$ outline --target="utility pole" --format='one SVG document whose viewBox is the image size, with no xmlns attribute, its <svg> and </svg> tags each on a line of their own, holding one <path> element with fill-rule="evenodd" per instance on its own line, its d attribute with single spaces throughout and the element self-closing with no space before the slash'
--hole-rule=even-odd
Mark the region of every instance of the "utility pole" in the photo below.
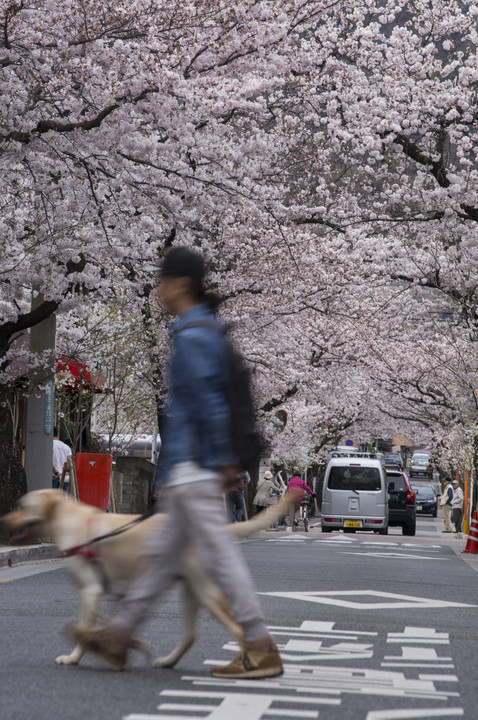
<svg viewBox="0 0 478 720">
<path fill-rule="evenodd" d="M 45 488 L 51 488 L 53 456 L 53 427 L 55 358 L 56 330 L 56 316 L 53 314 L 48 318 L 30 329 L 30 350 L 33 364 L 36 358 L 43 358 L 48 364 L 41 369 L 31 368 L 30 375 L 29 395 L 27 409 L 27 423 L 25 449 L 25 468 L 28 491 Z M 41 305 L 44 300 L 43 296 L 39 293 L 32 299 L 32 310 Z"/>
</svg>

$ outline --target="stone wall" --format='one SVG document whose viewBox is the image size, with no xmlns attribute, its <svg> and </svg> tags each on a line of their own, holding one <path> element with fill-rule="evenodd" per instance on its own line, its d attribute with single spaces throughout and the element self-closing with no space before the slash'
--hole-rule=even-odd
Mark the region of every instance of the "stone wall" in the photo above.
<svg viewBox="0 0 478 720">
<path fill-rule="evenodd" d="M 152 495 L 153 482 L 155 467 L 151 462 L 143 458 L 125 456 L 116 458 L 116 466 L 112 478 L 117 513 L 142 514 L 150 508 Z"/>
</svg>

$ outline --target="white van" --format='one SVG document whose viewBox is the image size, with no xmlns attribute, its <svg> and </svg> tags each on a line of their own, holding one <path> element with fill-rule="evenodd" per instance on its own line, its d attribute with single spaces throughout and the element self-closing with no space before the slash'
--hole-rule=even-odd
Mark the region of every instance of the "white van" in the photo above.
<svg viewBox="0 0 478 720">
<path fill-rule="evenodd" d="M 346 532 L 354 532 L 358 529 L 374 531 L 383 534 L 388 534 L 388 497 L 386 479 L 384 466 L 380 460 L 360 457 L 337 457 L 331 459 L 327 467 L 323 485 L 322 496 L 321 521 L 322 532 L 330 532 L 335 529 L 342 529 Z"/>
</svg>

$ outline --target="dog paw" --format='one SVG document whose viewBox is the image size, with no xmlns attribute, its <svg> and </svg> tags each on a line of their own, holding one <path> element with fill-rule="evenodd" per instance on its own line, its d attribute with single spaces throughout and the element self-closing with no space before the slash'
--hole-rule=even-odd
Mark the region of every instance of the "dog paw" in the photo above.
<svg viewBox="0 0 478 720">
<path fill-rule="evenodd" d="M 78 658 L 75 657 L 71 655 L 60 655 L 55 659 L 55 663 L 59 665 L 73 665 L 78 663 Z"/>
</svg>

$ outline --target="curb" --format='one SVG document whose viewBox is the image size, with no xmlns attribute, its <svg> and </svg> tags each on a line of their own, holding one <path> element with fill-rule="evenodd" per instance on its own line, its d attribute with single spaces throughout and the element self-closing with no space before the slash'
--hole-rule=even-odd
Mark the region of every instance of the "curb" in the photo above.
<svg viewBox="0 0 478 720">
<path fill-rule="evenodd" d="M 0 568 L 5 567 L 11 567 L 18 564 L 26 562 L 33 562 L 42 560 L 55 559 L 63 557 L 63 555 L 57 546 L 51 543 L 42 543 L 44 544 L 20 547 L 17 546 L 13 547 L 6 546 L 0 548 Z"/>
</svg>

